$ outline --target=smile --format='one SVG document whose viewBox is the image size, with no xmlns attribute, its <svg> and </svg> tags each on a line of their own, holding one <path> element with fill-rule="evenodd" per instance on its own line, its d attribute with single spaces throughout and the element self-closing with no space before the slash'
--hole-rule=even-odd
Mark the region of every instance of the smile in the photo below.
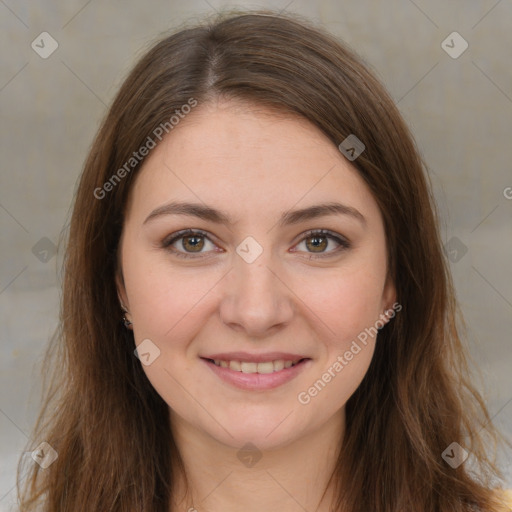
<svg viewBox="0 0 512 512">
<path fill-rule="evenodd" d="M 216 366 L 218 366 L 240 372 L 245 373 L 252 373 L 267 374 L 283 370 L 285 368 L 289 368 L 299 363 L 303 359 L 300 359 L 293 361 L 278 359 L 278 360 L 263 362 L 255 362 L 231 360 L 232 361 L 218 360 L 212 360 Z"/>
<path fill-rule="evenodd" d="M 290 360 L 277 359 L 269 361 L 263 361 L 257 362 L 253 361 L 227 360 L 204 358 L 200 358 L 211 370 L 218 377 L 224 382 L 240 389 L 254 391 L 263 391 L 275 388 L 288 382 L 298 375 L 309 366 L 313 361 L 309 358 L 305 358 Z"/>
</svg>

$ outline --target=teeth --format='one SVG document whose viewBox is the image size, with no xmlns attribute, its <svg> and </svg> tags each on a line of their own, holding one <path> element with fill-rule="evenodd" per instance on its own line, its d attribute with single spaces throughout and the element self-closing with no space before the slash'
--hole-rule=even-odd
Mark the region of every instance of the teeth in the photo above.
<svg viewBox="0 0 512 512">
<path fill-rule="evenodd" d="M 285 364 L 283 360 L 278 360 L 273 362 L 274 371 L 278 371 L 282 370 L 285 366 Z"/>
<path fill-rule="evenodd" d="M 251 373 L 268 374 L 282 370 L 285 368 L 289 368 L 297 364 L 301 359 L 294 361 L 279 360 L 256 363 L 257 362 L 234 361 L 214 360 L 215 365 L 225 368 L 230 368 L 231 370 L 246 373 Z"/>
<path fill-rule="evenodd" d="M 229 364 L 229 368 L 232 370 L 237 371 L 241 371 L 241 363 L 238 361 L 230 361 Z M 213 361 L 215 362 L 216 365 L 217 363 L 217 361 Z M 220 362 L 219 363 L 220 365 Z"/>
<path fill-rule="evenodd" d="M 244 373 L 256 373 L 258 370 L 258 364 L 254 362 L 242 362 L 240 363 L 241 367 L 241 371 Z"/>
<path fill-rule="evenodd" d="M 273 362 L 269 361 L 271 362 L 263 362 L 257 363 L 257 372 L 261 374 L 266 374 L 275 372 L 274 371 L 274 366 Z M 244 364 L 243 362 L 242 365 Z"/>
</svg>

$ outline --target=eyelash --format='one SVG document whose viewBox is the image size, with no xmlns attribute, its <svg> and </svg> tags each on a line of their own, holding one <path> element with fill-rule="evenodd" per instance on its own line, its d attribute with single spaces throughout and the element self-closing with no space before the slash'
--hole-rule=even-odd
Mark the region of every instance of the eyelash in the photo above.
<svg viewBox="0 0 512 512">
<path fill-rule="evenodd" d="M 311 230 L 305 233 L 297 245 L 309 238 L 316 236 L 321 236 L 333 240 L 341 246 L 336 249 L 326 253 L 311 254 L 309 259 L 327 258 L 344 250 L 350 249 L 351 245 L 347 240 L 335 234 L 328 230 L 322 229 L 320 230 Z M 200 258 L 202 253 L 195 253 L 198 255 L 193 255 L 190 253 L 185 253 L 171 248 L 171 245 L 178 240 L 183 238 L 186 236 L 201 236 L 211 241 L 209 238 L 207 233 L 201 230 L 187 229 L 173 234 L 170 239 L 168 238 L 162 242 L 162 248 L 166 249 L 179 257 L 192 259 L 196 258 Z"/>
</svg>

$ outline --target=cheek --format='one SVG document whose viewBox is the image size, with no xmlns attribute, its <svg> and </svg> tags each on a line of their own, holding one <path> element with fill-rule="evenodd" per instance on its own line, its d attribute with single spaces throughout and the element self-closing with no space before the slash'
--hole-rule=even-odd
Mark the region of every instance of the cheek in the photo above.
<svg viewBox="0 0 512 512">
<path fill-rule="evenodd" d="M 187 410 L 192 417 L 197 412 L 186 391 L 190 388 L 190 375 L 194 374 L 193 385 L 200 387 L 204 373 L 197 373 L 197 355 L 194 351 L 194 341 L 205 328 L 205 321 L 214 314 L 215 286 L 225 271 L 204 267 L 174 267 L 162 257 L 155 258 L 142 251 L 138 253 L 134 251 L 123 260 L 123 266 L 126 290 L 130 299 L 130 309 L 132 313 L 134 339 L 137 346 L 149 339 L 157 357 L 148 365 L 141 365 L 152 385 L 168 405 L 179 410 Z"/>
<path fill-rule="evenodd" d="M 321 350 L 318 368 L 297 396 L 297 401 L 309 411 L 314 410 L 319 422 L 325 421 L 343 406 L 357 389 L 367 372 L 374 353 L 377 332 L 375 324 L 381 312 L 381 276 L 357 270 L 347 275 L 337 275 L 326 281 L 330 286 L 327 293 L 317 292 L 310 296 L 309 307 L 316 312 L 321 320 L 314 323 L 312 329 L 318 340 L 318 346 Z"/>
<path fill-rule="evenodd" d="M 192 267 L 187 268 L 174 266 L 160 255 L 156 257 L 143 251 L 138 252 L 134 251 L 125 257 L 123 261 L 123 266 L 126 288 L 130 301 L 135 333 L 137 341 L 141 336 L 163 340 L 171 338 L 176 339 L 175 335 L 182 331 L 184 324 L 194 325 L 193 319 L 201 310 L 202 301 L 207 300 L 208 291 L 213 290 L 216 282 L 219 278 L 218 272 L 206 268 Z"/>
<path fill-rule="evenodd" d="M 126 268 L 125 283 L 132 311 L 134 340 L 137 346 L 150 340 L 157 355 L 149 365 L 142 364 L 142 368 L 154 389 L 171 408 L 185 412 L 190 422 L 199 421 L 201 416 L 190 397 L 192 389 L 189 375 L 194 375 L 193 386 L 200 388 L 203 374 L 197 374 L 197 358 L 192 356 L 193 341 L 204 327 L 204 320 L 210 312 L 205 309 L 209 303 L 209 290 L 214 290 L 215 283 L 219 278 L 215 272 L 196 269 L 174 268 L 166 262 L 152 261 L 146 256 L 134 254 L 126 259 Z"/>
<path fill-rule="evenodd" d="M 335 271 L 325 271 L 325 275 L 318 274 L 318 279 L 314 280 L 315 285 L 311 287 L 311 282 L 302 284 L 302 289 L 298 291 L 298 295 L 307 298 L 304 302 L 317 316 L 325 326 L 332 344 L 342 349 L 346 343 L 355 338 L 367 328 L 374 326 L 380 315 L 384 310 L 382 303 L 382 294 L 385 280 L 384 269 L 382 273 L 377 266 L 358 265 L 339 269 Z"/>
<path fill-rule="evenodd" d="M 304 281 L 303 288 L 297 293 L 308 298 L 307 303 L 308 308 L 316 313 L 317 321 L 310 313 L 311 326 L 321 348 L 321 368 L 310 385 L 311 394 L 305 390 L 310 397 L 314 396 L 318 406 L 323 405 L 326 411 L 333 411 L 344 404 L 357 388 L 367 371 L 374 353 L 379 317 L 383 313 L 382 300 L 382 293 L 385 281 L 385 260 L 378 257 L 380 253 L 376 250 L 367 252 L 368 256 L 353 260 L 348 264 L 324 275 L 315 280 L 315 287 Z"/>
</svg>

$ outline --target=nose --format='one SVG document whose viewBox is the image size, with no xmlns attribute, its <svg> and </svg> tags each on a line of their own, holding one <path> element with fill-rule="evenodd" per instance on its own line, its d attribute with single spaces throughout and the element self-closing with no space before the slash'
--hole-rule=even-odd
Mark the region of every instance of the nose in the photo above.
<svg viewBox="0 0 512 512">
<path fill-rule="evenodd" d="M 235 258 L 233 267 L 223 281 L 223 293 L 220 305 L 220 316 L 224 324 L 237 331 L 245 333 L 248 337 L 257 338 L 267 337 L 290 323 L 294 314 L 293 292 L 282 271 L 276 271 L 273 267 L 280 267 L 272 263 L 265 250 L 254 262 L 248 263 L 239 257 Z"/>
</svg>

